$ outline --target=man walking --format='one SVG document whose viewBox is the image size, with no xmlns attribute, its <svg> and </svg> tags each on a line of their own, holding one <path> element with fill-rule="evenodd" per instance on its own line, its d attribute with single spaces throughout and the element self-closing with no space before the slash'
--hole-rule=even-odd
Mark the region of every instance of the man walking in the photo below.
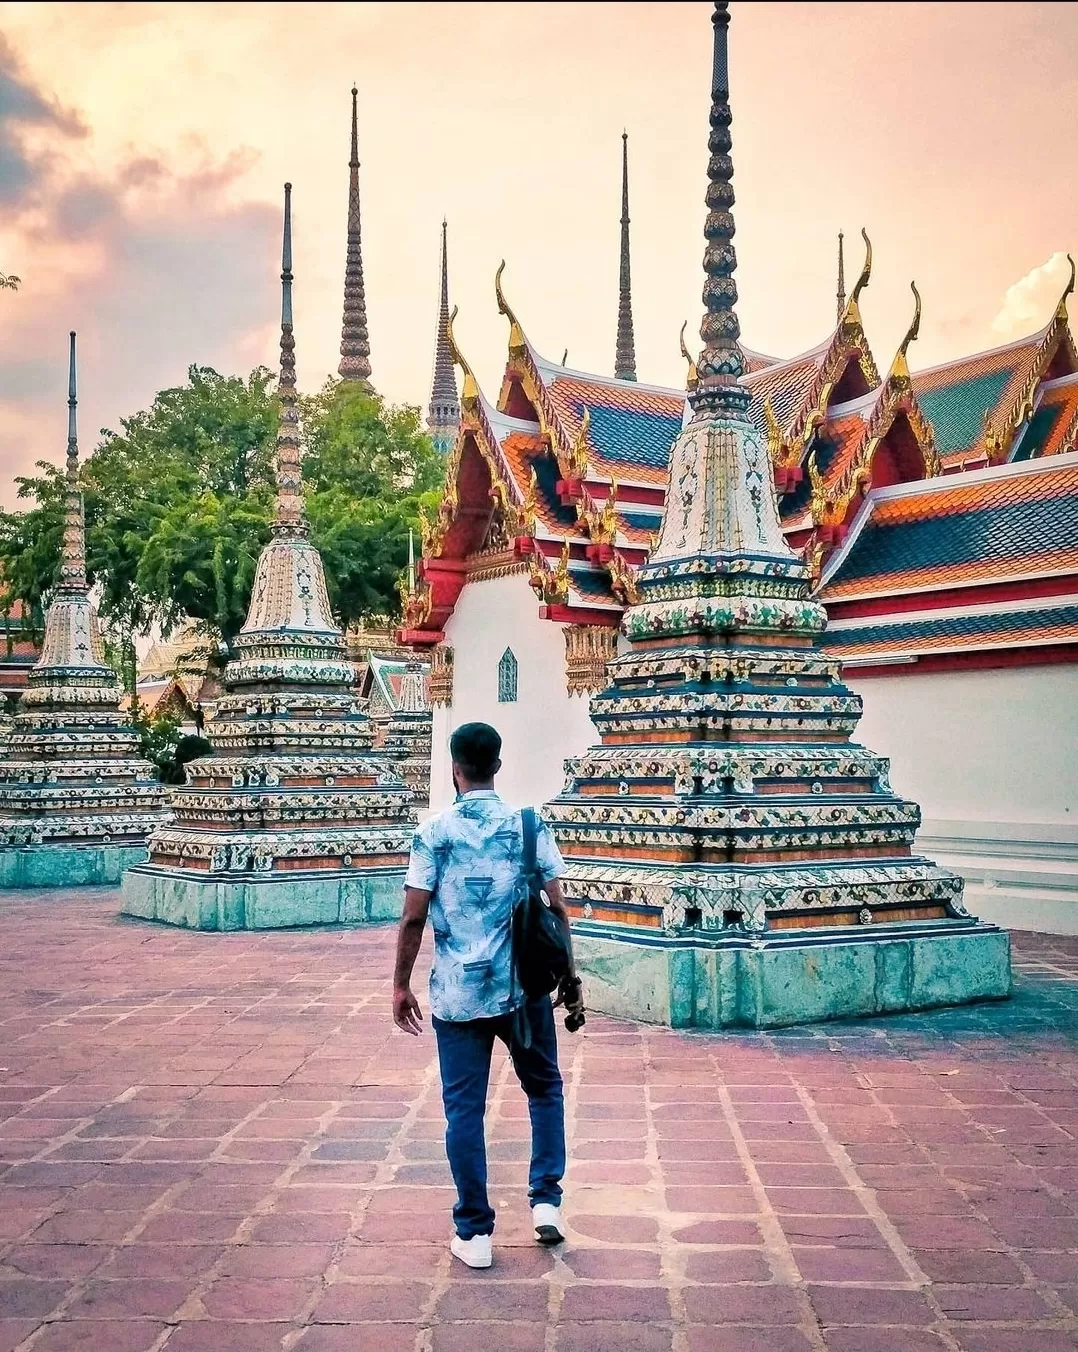
<svg viewBox="0 0 1078 1352">
<path fill-rule="evenodd" d="M 564 1104 L 551 997 L 527 1001 L 514 980 L 510 934 L 512 906 L 519 893 L 522 870 L 523 836 L 521 814 L 501 801 L 492 784 L 500 767 L 501 738 L 492 726 L 471 722 L 454 731 L 450 743 L 456 803 L 423 824 L 414 836 L 398 940 L 393 998 L 393 1021 L 407 1033 L 420 1033 L 422 1014 L 410 984 L 429 910 L 436 945 L 430 983 L 431 1016 L 436 1036 L 447 1126 L 446 1149 L 457 1192 L 451 1251 L 470 1268 L 490 1267 L 495 1213 L 488 1200 L 484 1118 L 493 1044 L 499 1038 L 507 1045 L 515 1072 L 528 1098 L 532 1137 L 529 1195 L 536 1240 L 551 1245 L 564 1239 L 560 1207 L 565 1162 Z M 548 827 L 538 822 L 535 857 L 550 907 L 568 922 L 559 876 L 565 866 Z M 558 1001 L 575 1014 L 583 1010 L 580 988 L 574 977 L 562 984 Z"/>
</svg>

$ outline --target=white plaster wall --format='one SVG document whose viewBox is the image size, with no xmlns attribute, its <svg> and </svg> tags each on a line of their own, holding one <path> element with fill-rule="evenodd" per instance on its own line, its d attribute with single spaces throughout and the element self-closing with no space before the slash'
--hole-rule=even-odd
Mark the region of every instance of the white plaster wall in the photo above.
<svg viewBox="0 0 1078 1352">
<path fill-rule="evenodd" d="M 431 810 L 440 811 L 453 800 L 447 739 L 455 727 L 468 721 L 483 721 L 495 726 L 503 738 L 503 768 L 495 784 L 500 794 L 512 804 L 537 806 L 560 791 L 564 783 L 563 761 L 598 741 L 586 696 L 568 694 L 565 682 L 565 644 L 561 624 L 539 619 L 537 598 L 524 574 L 467 583 L 447 624 L 445 644 L 454 650 L 453 703 L 434 709 L 431 785 Z M 518 700 L 514 703 L 498 703 L 498 662 L 508 646 L 519 661 Z"/>
<path fill-rule="evenodd" d="M 846 672 L 846 682 L 864 698 L 864 714 L 854 739 L 890 758 L 893 789 L 921 805 L 923 824 L 918 846 L 926 853 L 962 873 L 967 880 L 968 904 L 985 918 L 1014 927 L 1078 934 L 1078 665 L 1054 665 L 973 672 L 911 673 L 857 680 L 856 670 Z"/>
</svg>

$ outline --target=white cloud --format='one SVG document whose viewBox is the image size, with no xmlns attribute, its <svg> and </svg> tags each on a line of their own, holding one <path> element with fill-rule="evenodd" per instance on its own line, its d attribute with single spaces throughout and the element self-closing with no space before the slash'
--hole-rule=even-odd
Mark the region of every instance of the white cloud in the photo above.
<svg viewBox="0 0 1078 1352">
<path fill-rule="evenodd" d="M 1001 309 L 992 322 L 992 331 L 1005 342 L 1025 337 L 1046 325 L 1050 318 L 1070 275 L 1070 264 L 1065 253 L 1057 251 L 1043 264 L 1034 268 L 1006 291 Z"/>
</svg>

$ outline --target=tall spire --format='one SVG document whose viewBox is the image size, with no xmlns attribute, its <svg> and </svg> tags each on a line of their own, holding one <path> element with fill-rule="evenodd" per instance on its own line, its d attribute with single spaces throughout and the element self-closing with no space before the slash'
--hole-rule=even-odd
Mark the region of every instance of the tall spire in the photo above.
<svg viewBox="0 0 1078 1352">
<path fill-rule="evenodd" d="M 352 103 L 351 147 L 346 262 L 340 363 L 338 369 L 341 379 L 368 382 L 371 374 L 369 336 L 368 332 L 361 246 L 361 215 L 360 211 L 357 106 L 358 89 L 352 86 Z"/>
<path fill-rule="evenodd" d="M 697 366 L 699 380 L 688 396 L 694 412 L 724 412 L 746 420 L 750 394 L 739 384 L 744 368 L 739 342 L 740 329 L 736 313 L 737 289 L 734 278 L 736 255 L 732 240 L 734 233 L 731 143 L 727 35 L 730 18 L 727 0 L 716 0 L 713 15 L 713 64 L 709 143 L 708 184 L 706 195 L 705 251 L 703 261 L 705 280 L 703 295 L 705 310 L 700 331 L 703 347 Z"/>
<path fill-rule="evenodd" d="M 627 133 L 623 131 L 622 199 L 618 319 L 615 366 L 615 378 L 636 381 L 635 351 L 631 295 L 629 228 L 630 224 L 628 190 Z"/>
<path fill-rule="evenodd" d="M 276 459 L 276 484 L 277 494 L 274 532 L 279 535 L 302 536 L 307 534 L 302 492 L 301 453 L 295 367 L 295 342 L 293 334 L 292 297 L 291 183 L 284 184 L 284 213 L 281 280 L 282 284 L 282 302 L 278 399 L 279 405 Z"/>
<path fill-rule="evenodd" d="M 69 337 L 68 437 L 67 442 L 64 527 L 59 588 L 66 593 L 79 593 L 85 595 L 87 588 L 85 561 L 85 529 L 83 496 L 79 484 L 79 456 L 77 436 L 76 332 L 71 330 Z"/>
<path fill-rule="evenodd" d="M 840 229 L 838 236 L 838 269 L 836 303 L 836 322 L 841 323 L 846 303 L 844 273 L 843 233 Z"/>
<path fill-rule="evenodd" d="M 448 334 L 449 311 L 447 269 L 447 222 L 443 217 L 442 228 L 440 289 L 440 298 L 431 395 L 428 411 L 428 429 L 438 451 L 447 452 L 455 442 L 460 419 L 460 407 L 457 390 L 454 365 Z"/>
</svg>

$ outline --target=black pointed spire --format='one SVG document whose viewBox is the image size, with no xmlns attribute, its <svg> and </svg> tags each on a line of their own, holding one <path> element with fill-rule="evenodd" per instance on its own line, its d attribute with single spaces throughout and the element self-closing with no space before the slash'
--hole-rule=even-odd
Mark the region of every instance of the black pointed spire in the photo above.
<svg viewBox="0 0 1078 1352">
<path fill-rule="evenodd" d="M 627 151 L 627 133 L 623 131 L 622 201 L 619 285 L 619 298 L 615 369 L 615 378 L 633 381 L 637 379 L 635 361 L 635 350 L 631 295 L 628 180 Z"/>
<path fill-rule="evenodd" d="M 282 299 L 278 401 L 279 405 L 276 462 L 277 498 L 274 533 L 292 536 L 305 535 L 307 531 L 302 493 L 301 454 L 292 305 L 291 184 L 287 182 L 284 186 L 284 210 L 281 277 Z"/>
<path fill-rule="evenodd" d="M 734 278 L 736 255 L 732 240 L 734 233 L 731 145 L 727 37 L 730 16 L 727 0 L 716 0 L 713 16 L 713 66 L 710 123 L 707 204 L 704 263 L 705 281 L 703 296 L 705 311 L 700 330 L 703 347 L 697 366 L 699 381 L 689 397 L 693 410 L 720 411 L 745 417 L 750 395 L 740 384 L 744 368 L 739 342 L 740 329 L 736 313 L 737 288 Z"/>
<path fill-rule="evenodd" d="M 79 454 L 77 438 L 76 332 L 71 330 L 69 339 L 68 435 L 67 439 L 64 526 L 59 584 L 60 589 L 66 592 L 87 593 L 87 582 L 85 561 L 85 525 L 83 496 L 79 484 Z"/>
<path fill-rule="evenodd" d="M 452 353 L 449 342 L 448 325 L 449 318 L 447 264 L 447 221 L 442 221 L 440 296 L 431 396 L 428 411 L 428 429 L 437 449 L 444 452 L 449 450 L 455 441 L 460 419 L 460 408 Z"/>
<path fill-rule="evenodd" d="M 840 229 L 838 236 L 838 267 L 836 301 L 837 308 L 836 317 L 836 322 L 841 323 L 845 307 L 846 301 L 844 275 L 844 266 L 843 233 Z"/>
<path fill-rule="evenodd" d="M 358 90 L 352 86 L 351 146 L 345 281 L 342 326 L 341 355 L 338 371 L 342 379 L 368 382 L 371 374 L 370 349 L 367 321 L 361 242 L 361 215 L 360 211 L 357 102 Z"/>
</svg>

